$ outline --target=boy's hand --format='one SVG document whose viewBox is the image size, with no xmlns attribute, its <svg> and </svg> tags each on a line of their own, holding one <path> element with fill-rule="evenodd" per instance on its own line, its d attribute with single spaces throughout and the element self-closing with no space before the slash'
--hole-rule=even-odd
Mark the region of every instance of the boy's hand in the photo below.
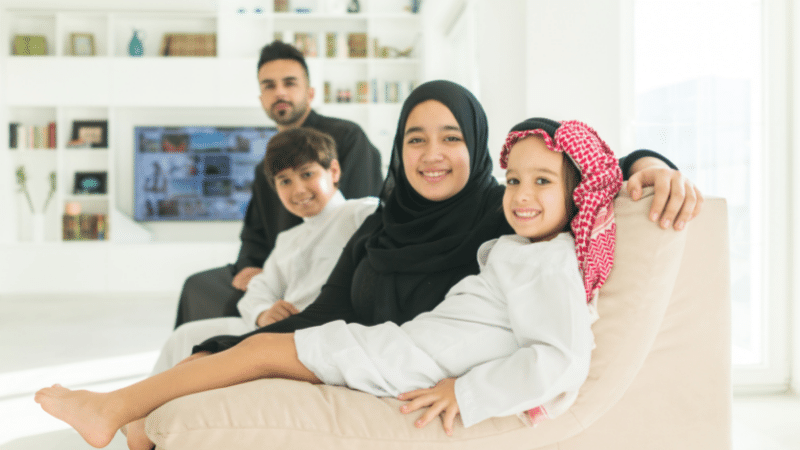
<svg viewBox="0 0 800 450">
<path fill-rule="evenodd" d="M 293 304 L 281 299 L 276 302 L 271 308 L 259 314 L 256 323 L 258 327 L 263 327 L 285 319 L 300 312 Z"/>
<path fill-rule="evenodd" d="M 642 187 L 654 186 L 654 196 L 649 216 L 650 220 L 659 224 L 661 228 L 666 229 L 673 225 L 675 230 L 681 231 L 689 221 L 700 214 L 703 201 L 703 197 L 698 188 L 678 171 L 670 168 L 661 160 L 651 157 L 644 157 L 632 165 L 627 185 L 628 192 L 633 200 L 639 200 L 642 195 Z"/>
<path fill-rule="evenodd" d="M 247 286 L 252 278 L 259 273 L 263 272 L 263 268 L 253 267 L 245 267 L 240 271 L 236 274 L 231 283 L 233 287 L 237 289 L 242 291 L 246 291 Z"/>
<path fill-rule="evenodd" d="M 456 399 L 454 387 L 456 378 L 447 378 L 437 383 L 433 388 L 417 390 L 401 394 L 397 399 L 410 402 L 400 408 L 401 412 L 405 414 L 418 410 L 424 407 L 430 407 L 415 424 L 418 428 L 422 428 L 437 416 L 444 413 L 442 420 L 445 433 L 449 436 L 452 436 L 454 423 L 456 417 L 459 413 L 459 407 Z"/>
</svg>

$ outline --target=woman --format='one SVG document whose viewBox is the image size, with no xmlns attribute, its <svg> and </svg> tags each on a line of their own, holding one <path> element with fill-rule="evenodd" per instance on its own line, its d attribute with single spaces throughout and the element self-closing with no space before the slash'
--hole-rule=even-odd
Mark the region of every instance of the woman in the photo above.
<svg viewBox="0 0 800 450">
<path fill-rule="evenodd" d="M 367 218 L 348 243 L 319 297 L 302 312 L 243 336 L 221 336 L 210 339 L 195 347 L 195 351 L 217 352 L 229 348 L 250 335 L 263 332 L 289 332 L 338 320 L 369 325 L 390 321 L 401 324 L 424 312 L 430 311 L 440 302 L 451 287 L 466 276 L 478 273 L 478 266 L 474 256 L 482 242 L 513 232 L 503 217 L 501 206 L 504 189 L 492 175 L 492 163 L 487 144 L 488 128 L 486 116 L 478 100 L 464 87 L 448 81 L 439 80 L 425 83 L 416 88 L 405 101 L 399 120 L 388 174 L 381 195 L 381 204 L 376 213 Z M 641 156 L 658 156 L 651 152 L 637 152 L 619 161 L 623 170 L 641 162 Z M 423 112 L 417 106 L 430 103 L 443 105 L 452 118 L 437 118 L 427 107 Z M 452 144 L 457 137 L 445 132 L 457 128 L 464 147 L 460 159 Z"/>
</svg>

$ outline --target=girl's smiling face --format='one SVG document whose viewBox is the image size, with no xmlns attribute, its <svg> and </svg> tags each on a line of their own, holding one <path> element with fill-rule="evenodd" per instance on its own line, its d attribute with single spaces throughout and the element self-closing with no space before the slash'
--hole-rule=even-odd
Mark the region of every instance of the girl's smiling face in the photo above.
<svg viewBox="0 0 800 450">
<path fill-rule="evenodd" d="M 506 219 L 517 234 L 528 238 L 535 242 L 550 240 L 566 228 L 569 220 L 567 210 L 564 164 L 571 164 L 562 153 L 549 150 L 540 136 L 528 136 L 516 142 L 509 153 L 506 176 L 506 188 L 503 200 L 503 208 Z"/>
<path fill-rule="evenodd" d="M 441 102 L 434 100 L 427 100 L 416 105 L 409 114 L 405 126 L 403 142 L 402 157 L 405 175 L 414 190 L 426 199 L 434 201 L 442 201 L 450 198 L 459 192 L 466 186 L 470 172 L 470 164 L 469 153 L 460 126 L 451 111 Z"/>
</svg>

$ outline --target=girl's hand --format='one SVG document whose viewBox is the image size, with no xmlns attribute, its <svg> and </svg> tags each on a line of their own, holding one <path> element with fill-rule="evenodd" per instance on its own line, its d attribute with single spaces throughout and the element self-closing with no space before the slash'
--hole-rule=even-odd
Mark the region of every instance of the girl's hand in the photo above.
<svg viewBox="0 0 800 450">
<path fill-rule="evenodd" d="M 447 378 L 437 383 L 433 388 L 421 389 L 401 394 L 397 399 L 410 402 L 401 407 L 400 411 L 405 414 L 418 410 L 424 407 L 430 407 L 415 424 L 418 428 L 422 428 L 437 416 L 444 413 L 442 420 L 445 433 L 449 436 L 452 436 L 454 423 L 456 417 L 459 413 L 459 407 L 456 399 L 454 387 L 456 378 Z"/>
</svg>

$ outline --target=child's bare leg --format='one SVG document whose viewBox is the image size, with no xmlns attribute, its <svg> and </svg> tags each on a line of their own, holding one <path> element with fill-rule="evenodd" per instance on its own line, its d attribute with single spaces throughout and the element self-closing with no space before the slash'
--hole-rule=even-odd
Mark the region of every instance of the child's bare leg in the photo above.
<svg viewBox="0 0 800 450">
<path fill-rule="evenodd" d="M 268 334 L 264 333 L 251 336 L 232 348 L 222 352 L 187 362 L 122 389 L 108 393 L 95 393 L 87 391 L 71 391 L 59 386 L 40 390 L 36 395 L 36 400 L 46 412 L 66 422 L 78 431 L 91 446 L 100 447 L 107 445 L 121 426 L 142 418 L 158 407 L 176 398 L 193 393 L 234 385 L 262 378 L 284 378 L 320 384 L 319 379 L 298 361 L 293 334 Z"/>
<path fill-rule="evenodd" d="M 154 444 L 145 433 L 145 424 L 146 418 L 140 418 L 122 427 L 121 430 L 126 435 L 128 448 L 131 450 L 149 450 L 153 448 Z M 189 356 L 176 364 L 182 364 L 211 354 L 208 352 L 199 352 Z"/>
</svg>

